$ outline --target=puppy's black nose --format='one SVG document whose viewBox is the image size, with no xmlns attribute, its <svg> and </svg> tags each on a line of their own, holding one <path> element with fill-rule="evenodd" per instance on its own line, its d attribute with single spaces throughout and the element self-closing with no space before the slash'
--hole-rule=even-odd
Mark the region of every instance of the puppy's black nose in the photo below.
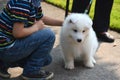
<svg viewBox="0 0 120 80">
<path fill-rule="evenodd" d="M 81 39 L 77 39 L 77 42 L 81 42 L 82 40 Z"/>
</svg>

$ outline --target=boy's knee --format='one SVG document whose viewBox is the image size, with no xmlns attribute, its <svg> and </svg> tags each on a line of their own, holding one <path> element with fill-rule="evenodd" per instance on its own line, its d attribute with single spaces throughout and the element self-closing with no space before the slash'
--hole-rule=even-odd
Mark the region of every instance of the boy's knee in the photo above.
<svg viewBox="0 0 120 80">
<path fill-rule="evenodd" d="M 50 40 L 48 41 L 54 42 L 55 40 L 55 36 L 54 32 L 50 29 L 48 28 L 44 28 L 46 29 L 41 30 L 37 32 L 36 32 L 29 37 L 30 38 L 35 41 L 41 40 L 40 41 L 40 42 L 43 41 Z"/>
<path fill-rule="evenodd" d="M 48 33 L 46 35 L 49 37 L 49 41 L 50 39 L 53 43 L 55 40 L 55 34 L 52 30 L 48 28 L 46 32 Z"/>
<path fill-rule="evenodd" d="M 53 41 L 55 41 L 55 35 L 52 31 L 50 35 L 50 36 Z"/>
</svg>

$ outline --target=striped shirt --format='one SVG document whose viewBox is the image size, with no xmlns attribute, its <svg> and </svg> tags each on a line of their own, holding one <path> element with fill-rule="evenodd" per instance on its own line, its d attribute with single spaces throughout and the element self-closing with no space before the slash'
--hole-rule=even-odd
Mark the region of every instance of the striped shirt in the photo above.
<svg viewBox="0 0 120 80">
<path fill-rule="evenodd" d="M 31 0 L 11 0 L 7 3 L 6 7 L 5 7 L 0 15 L 0 48 L 1 48 L 11 45 L 13 42 L 14 44 L 15 39 L 12 34 L 13 26 L 14 23 L 17 22 L 22 22 L 26 25 L 23 27 L 28 27 L 32 25 L 33 25 L 34 21 L 37 20 L 41 19 L 43 15 L 42 12 L 41 6 L 40 6 L 37 8 L 32 5 Z"/>
</svg>

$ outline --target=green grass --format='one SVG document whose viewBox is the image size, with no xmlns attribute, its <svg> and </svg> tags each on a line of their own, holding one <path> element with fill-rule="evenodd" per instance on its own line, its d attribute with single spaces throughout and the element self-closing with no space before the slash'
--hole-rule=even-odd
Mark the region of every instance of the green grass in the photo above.
<svg viewBox="0 0 120 80">
<path fill-rule="evenodd" d="M 114 0 L 114 2 L 111 14 L 110 28 L 110 29 L 120 32 L 120 0 Z M 66 0 L 47 0 L 45 1 L 54 5 L 63 9 L 65 9 L 66 5 Z M 93 0 L 92 7 L 91 5 L 90 17 L 93 18 L 94 12 L 95 0 Z M 71 10 L 72 2 L 74 0 L 70 0 L 69 12 Z"/>
</svg>

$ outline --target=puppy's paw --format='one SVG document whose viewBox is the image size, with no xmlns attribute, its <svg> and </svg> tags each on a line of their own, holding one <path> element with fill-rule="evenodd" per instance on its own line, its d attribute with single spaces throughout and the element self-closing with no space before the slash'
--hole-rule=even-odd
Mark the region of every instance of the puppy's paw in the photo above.
<svg viewBox="0 0 120 80">
<path fill-rule="evenodd" d="M 96 60 L 93 58 L 92 57 L 92 61 L 95 65 L 96 64 Z"/>
<path fill-rule="evenodd" d="M 94 63 L 91 61 L 89 61 L 85 63 L 85 66 L 88 68 L 93 68 L 94 67 Z"/>
<path fill-rule="evenodd" d="M 74 69 L 74 64 L 72 63 L 68 63 L 70 64 L 65 64 L 65 69 L 71 70 Z"/>
</svg>

